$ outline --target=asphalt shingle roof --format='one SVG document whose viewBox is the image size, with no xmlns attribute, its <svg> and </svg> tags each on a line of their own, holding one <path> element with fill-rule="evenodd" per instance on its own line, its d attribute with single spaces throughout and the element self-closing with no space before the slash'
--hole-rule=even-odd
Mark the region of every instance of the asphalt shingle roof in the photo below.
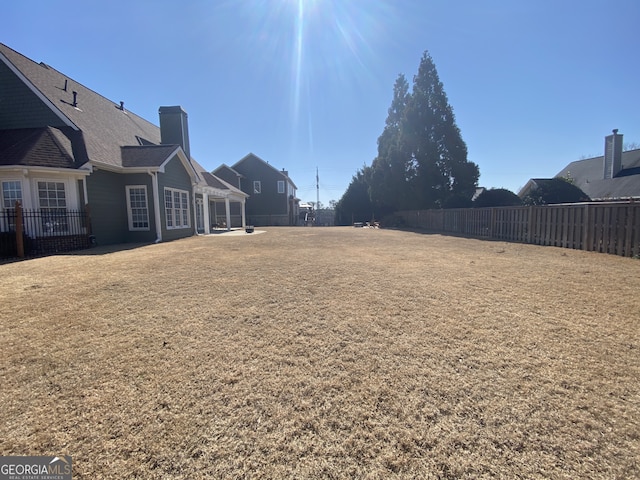
<svg viewBox="0 0 640 480">
<path fill-rule="evenodd" d="M 72 135 L 72 128 L 63 128 L 43 127 L 41 128 L 4 130 L 0 130 L 0 165 L 15 165 L 71 168 L 75 167 L 71 143 L 67 135 Z"/>
<path fill-rule="evenodd" d="M 161 133 L 159 127 L 122 107 L 120 103 L 108 99 L 72 79 L 48 65 L 36 62 L 0 43 L 0 52 L 33 86 L 43 96 L 58 110 L 69 126 L 58 128 L 44 125 L 40 128 L 0 131 L 0 165 L 28 165 L 69 168 L 77 168 L 88 162 L 117 167 L 159 167 L 176 149 L 178 145 L 161 145 Z M 195 159 L 189 159 L 194 169 L 207 185 L 224 190 L 230 190 L 242 194 L 241 190 L 208 173 Z"/>
<path fill-rule="evenodd" d="M 125 167 L 158 167 L 168 159 L 172 153 L 176 150 L 177 146 L 173 145 L 146 145 L 144 146 L 125 146 L 121 148 L 122 166 Z"/>
<path fill-rule="evenodd" d="M 602 156 L 572 162 L 559 172 L 555 177 L 570 177 L 577 186 L 593 199 L 640 197 L 640 149 L 622 152 L 622 170 L 612 179 L 604 180 L 604 157 Z"/>
<path fill-rule="evenodd" d="M 114 102 L 100 95 L 44 63 L 37 63 L 1 43 L 0 51 L 34 86 L 44 96 L 66 117 L 83 132 L 88 156 L 93 162 L 116 166 L 123 166 L 120 151 L 121 146 L 140 144 L 140 138 L 156 144 L 160 144 L 160 132 L 158 127 L 129 111 L 120 109 L 120 102 Z M 77 92 L 76 98 L 77 106 L 73 105 L 73 91 Z"/>
</svg>

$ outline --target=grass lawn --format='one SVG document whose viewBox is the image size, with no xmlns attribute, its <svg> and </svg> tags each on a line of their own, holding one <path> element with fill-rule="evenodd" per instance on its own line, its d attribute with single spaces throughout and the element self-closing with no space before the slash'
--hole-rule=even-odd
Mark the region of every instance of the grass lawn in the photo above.
<svg viewBox="0 0 640 480">
<path fill-rule="evenodd" d="M 213 235 L 119 251 L 103 248 L 0 265 L 0 455 L 72 455 L 74 479 L 335 478 L 640 478 L 640 260 L 572 250 L 375 229 L 301 228 L 266 228 L 266 233 L 239 236 Z"/>
</svg>

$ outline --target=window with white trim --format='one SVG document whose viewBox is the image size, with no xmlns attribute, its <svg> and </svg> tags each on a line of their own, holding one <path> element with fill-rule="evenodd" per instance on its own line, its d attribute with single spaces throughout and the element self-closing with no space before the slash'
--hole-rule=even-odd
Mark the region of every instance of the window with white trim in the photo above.
<svg viewBox="0 0 640 480">
<path fill-rule="evenodd" d="M 37 183 L 39 206 L 41 213 L 42 225 L 44 233 L 55 233 L 66 232 L 68 229 L 68 222 L 66 209 L 67 205 L 66 198 L 65 186 L 64 182 L 48 181 L 38 181 Z"/>
<path fill-rule="evenodd" d="M 285 193 L 285 182 L 281 180 L 278 180 L 277 183 L 277 190 L 279 194 L 281 194 Z"/>
<path fill-rule="evenodd" d="M 15 208 L 16 201 L 22 202 L 22 186 L 20 181 L 2 181 L 2 187 L 3 207 L 6 209 Z"/>
<path fill-rule="evenodd" d="M 12 229 L 15 228 L 15 208 L 16 202 L 22 203 L 22 185 L 20 180 L 11 180 L 9 181 L 3 181 L 1 185 L 2 189 L 2 206 L 5 211 L 5 215 L 4 216 L 7 222 L 7 226 Z"/>
<path fill-rule="evenodd" d="M 147 199 L 147 189 L 145 185 L 128 185 L 126 188 L 126 193 L 129 229 L 131 231 L 149 230 L 149 215 Z"/>
<path fill-rule="evenodd" d="M 254 194 L 260 194 L 261 192 L 261 181 L 253 181 L 253 190 Z"/>
<path fill-rule="evenodd" d="M 180 190 L 169 188 L 164 188 L 165 198 L 165 211 L 166 225 L 167 229 L 189 228 L 190 224 L 189 203 L 189 195 L 187 191 Z"/>
</svg>

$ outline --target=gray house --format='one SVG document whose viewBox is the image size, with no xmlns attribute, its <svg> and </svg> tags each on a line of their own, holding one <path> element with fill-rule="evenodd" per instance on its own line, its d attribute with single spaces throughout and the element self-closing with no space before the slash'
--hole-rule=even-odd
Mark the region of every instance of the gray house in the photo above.
<svg viewBox="0 0 640 480">
<path fill-rule="evenodd" d="M 640 149 L 623 151 L 623 135 L 618 133 L 618 130 L 613 130 L 612 134 L 605 137 L 604 155 L 572 162 L 562 169 L 555 177 L 569 179 L 594 201 L 640 199 Z M 535 188 L 536 183 L 541 179 L 531 179 L 517 195 L 524 197 Z"/>
<path fill-rule="evenodd" d="M 300 199 L 296 197 L 296 186 L 285 170 L 279 170 L 253 153 L 250 153 L 230 167 L 223 164 L 212 172 L 218 177 L 249 195 L 246 204 L 246 212 L 249 223 L 256 225 L 296 225 L 300 224 L 299 213 L 299 205 Z"/>
<path fill-rule="evenodd" d="M 244 225 L 244 205 L 248 195 L 209 173 L 190 156 L 187 115 L 180 106 L 159 107 L 160 128 L 126 109 L 123 102 L 114 103 L 44 63 L 37 63 L 0 43 L 0 184 L 1 196 L 0 213 L 13 209 L 17 200 L 26 209 L 59 214 L 72 210 L 83 210 L 89 206 L 90 224 L 82 227 L 90 230 L 98 244 L 165 241 L 210 231 L 212 206 L 219 201 L 229 209 L 236 203 Z M 26 233 L 37 236 L 43 233 L 40 227 L 31 227 L 34 231 Z M 65 232 L 64 222 L 56 233 L 62 236 Z M 10 228 L 5 220 L 0 229 Z"/>
</svg>

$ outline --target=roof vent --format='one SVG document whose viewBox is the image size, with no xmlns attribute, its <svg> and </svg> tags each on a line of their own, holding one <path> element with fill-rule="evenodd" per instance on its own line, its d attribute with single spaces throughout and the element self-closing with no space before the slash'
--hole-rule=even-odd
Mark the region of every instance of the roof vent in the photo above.
<svg viewBox="0 0 640 480">
<path fill-rule="evenodd" d="M 77 92 L 75 91 L 72 92 L 73 96 L 73 101 L 72 105 L 73 107 L 77 107 Z"/>
<path fill-rule="evenodd" d="M 120 101 L 120 105 L 119 109 L 122 111 L 124 111 L 124 101 Z"/>
<path fill-rule="evenodd" d="M 66 93 L 68 84 L 68 79 L 65 79 L 63 91 L 65 91 Z"/>
</svg>

